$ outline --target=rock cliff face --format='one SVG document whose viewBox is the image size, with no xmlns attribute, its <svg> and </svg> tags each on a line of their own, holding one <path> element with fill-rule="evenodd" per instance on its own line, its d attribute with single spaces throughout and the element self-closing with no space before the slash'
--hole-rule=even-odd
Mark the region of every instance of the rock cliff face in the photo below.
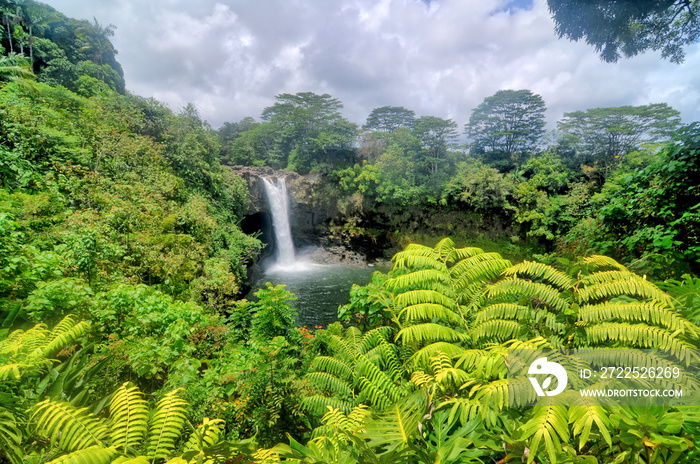
<svg viewBox="0 0 700 464">
<path fill-rule="evenodd" d="M 320 178 L 313 176 L 302 176 L 294 172 L 278 170 L 266 167 L 231 166 L 230 169 L 248 182 L 250 195 L 250 205 L 242 225 L 245 233 L 262 232 L 262 240 L 266 243 L 272 243 L 271 232 L 271 221 L 268 204 L 262 179 L 263 177 L 278 178 L 284 178 L 289 192 L 291 207 L 291 214 L 290 223 L 296 247 L 314 244 L 318 244 L 320 231 L 318 226 L 328 221 L 336 212 L 330 205 L 328 201 L 323 201 L 322 196 L 317 194 L 315 188 Z"/>
</svg>

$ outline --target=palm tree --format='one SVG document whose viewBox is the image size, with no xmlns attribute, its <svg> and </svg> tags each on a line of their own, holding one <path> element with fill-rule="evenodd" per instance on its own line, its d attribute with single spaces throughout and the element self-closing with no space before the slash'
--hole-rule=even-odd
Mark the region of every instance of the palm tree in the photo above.
<svg viewBox="0 0 700 464">
<path fill-rule="evenodd" d="M 10 54 L 14 53 L 13 42 L 12 38 L 13 36 L 12 31 L 12 27 L 17 21 L 17 15 L 13 11 L 8 8 L 5 8 L 1 10 L 2 16 L 2 22 L 5 26 L 7 31 L 8 41 L 10 48 Z"/>
<path fill-rule="evenodd" d="M 27 26 L 28 30 L 28 40 L 30 59 L 30 63 L 33 67 L 34 62 L 33 53 L 33 45 L 36 39 L 34 35 L 34 30 L 37 29 L 42 32 L 46 23 L 46 15 L 41 15 L 37 14 L 40 10 L 35 10 L 31 12 L 27 11 L 24 21 Z"/>
<path fill-rule="evenodd" d="M 80 51 L 91 55 L 92 61 L 97 65 L 100 70 L 100 79 L 104 85 L 104 73 L 102 70 L 103 58 L 106 57 L 113 60 L 117 52 L 113 47 L 109 39 L 113 36 L 116 29 L 115 25 L 111 24 L 104 26 L 98 22 L 93 16 L 93 22 L 84 21 L 83 25 L 77 30 L 78 36 L 86 43 L 81 47 Z"/>
</svg>

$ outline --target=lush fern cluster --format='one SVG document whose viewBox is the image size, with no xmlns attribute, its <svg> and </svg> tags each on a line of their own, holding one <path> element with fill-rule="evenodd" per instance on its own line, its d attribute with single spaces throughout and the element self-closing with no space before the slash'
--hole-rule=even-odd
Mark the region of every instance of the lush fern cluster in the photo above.
<svg viewBox="0 0 700 464">
<path fill-rule="evenodd" d="M 591 348 L 662 349 L 677 353 L 679 358 L 662 362 L 681 367 L 694 363 L 700 329 L 680 313 L 679 303 L 643 276 L 638 276 L 608 257 L 594 256 L 572 263 L 562 261 L 564 269 L 529 261 L 513 265 L 499 255 L 474 248 L 457 248 L 446 238 L 432 248 L 414 244 L 394 257 L 394 269 L 401 269 L 383 287 L 390 292 L 392 324 L 362 334 L 355 328 L 348 329 L 344 337 L 331 337 L 332 355 L 315 359 L 307 379 L 316 386 L 316 393 L 305 400 L 311 411 L 319 413 L 328 408 L 317 438 L 305 447 L 278 448 L 279 455 L 310 463 L 324 455 L 331 462 L 343 462 L 342 444 L 365 437 L 353 449 L 363 449 L 373 455 L 371 462 L 434 462 L 415 457 L 437 440 L 441 462 L 470 462 L 470 456 L 498 456 L 543 462 L 676 462 L 682 457 L 694 460 L 692 437 L 700 417 L 694 410 L 641 409 L 606 406 L 571 391 L 539 402 L 533 407 L 524 407 L 538 399 L 527 379 L 509 378 L 508 354 L 516 350 L 568 349 L 580 353 L 579 362 L 586 363 L 618 361 L 624 365 L 644 365 L 648 356 L 630 350 L 623 352 L 626 359 L 614 359 Z M 328 423 L 345 424 L 338 414 L 355 414 L 363 404 L 375 411 L 365 428 L 334 429 Z M 464 442 L 465 448 L 456 453 L 454 434 L 460 427 L 479 431 L 483 441 Z M 384 419 L 384 439 L 369 435 L 369 430 Z M 402 438 L 390 437 L 389 426 L 407 432 Z M 446 434 L 434 434 L 446 424 L 450 425 Z M 493 443 L 499 442 L 506 447 L 499 453 Z M 687 372 L 688 385 L 698 385 Z M 409 459 L 396 450 L 413 452 Z M 363 371 L 370 361 L 372 375 Z"/>
<path fill-rule="evenodd" d="M 88 412 L 86 408 L 78 408 L 68 403 L 47 399 L 33 407 L 30 422 L 33 434 L 38 437 L 48 437 L 52 446 L 45 451 L 46 458 L 57 464 L 67 464 L 152 463 L 165 459 L 177 458 L 183 459 L 176 451 L 185 427 L 190 425 L 187 419 L 187 403 L 182 399 L 180 390 L 170 391 L 159 401 L 155 409 L 151 411 L 138 388 L 125 384 L 112 394 L 109 406 L 109 416 L 107 420 Z M 226 457 L 213 447 L 222 442 L 223 421 L 205 419 L 199 427 L 193 428 L 189 439 L 184 447 L 186 457 L 188 451 L 198 455 L 203 462 L 221 461 Z"/>
</svg>

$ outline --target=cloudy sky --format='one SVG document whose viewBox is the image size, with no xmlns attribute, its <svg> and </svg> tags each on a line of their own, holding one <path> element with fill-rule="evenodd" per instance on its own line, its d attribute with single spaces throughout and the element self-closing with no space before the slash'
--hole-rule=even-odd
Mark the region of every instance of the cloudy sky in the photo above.
<svg viewBox="0 0 700 464">
<path fill-rule="evenodd" d="M 686 49 L 686 61 L 679 66 L 661 59 L 658 53 L 649 53 L 613 64 L 602 63 L 592 47 L 557 38 L 544 0 L 175 0 L 43 0 L 68 16 L 80 19 L 96 18 L 101 24 L 118 26 L 113 41 L 125 73 L 127 89 L 134 93 L 166 102 L 175 111 L 191 101 L 214 127 L 249 116 L 258 119 L 264 107 L 272 105 L 276 94 L 306 91 L 328 93 L 344 102 L 344 116 L 361 125 L 373 108 L 387 105 L 408 107 L 418 114 L 452 119 L 463 127 L 472 111 L 483 99 L 502 89 L 529 89 L 545 98 L 550 128 L 565 112 L 605 106 L 637 105 L 666 102 L 681 112 L 684 122 L 700 121 L 700 43 Z"/>
</svg>

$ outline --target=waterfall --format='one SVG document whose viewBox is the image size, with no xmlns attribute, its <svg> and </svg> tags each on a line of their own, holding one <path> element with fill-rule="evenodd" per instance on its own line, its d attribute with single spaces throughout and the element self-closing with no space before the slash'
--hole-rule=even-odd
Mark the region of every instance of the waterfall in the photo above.
<svg viewBox="0 0 700 464">
<path fill-rule="evenodd" d="M 290 216 L 289 209 L 289 199 L 288 192 L 284 178 L 271 179 L 263 176 L 264 187 L 271 211 L 273 228 L 277 250 L 277 265 L 286 267 L 294 264 L 295 260 L 295 253 L 289 220 Z"/>
</svg>

